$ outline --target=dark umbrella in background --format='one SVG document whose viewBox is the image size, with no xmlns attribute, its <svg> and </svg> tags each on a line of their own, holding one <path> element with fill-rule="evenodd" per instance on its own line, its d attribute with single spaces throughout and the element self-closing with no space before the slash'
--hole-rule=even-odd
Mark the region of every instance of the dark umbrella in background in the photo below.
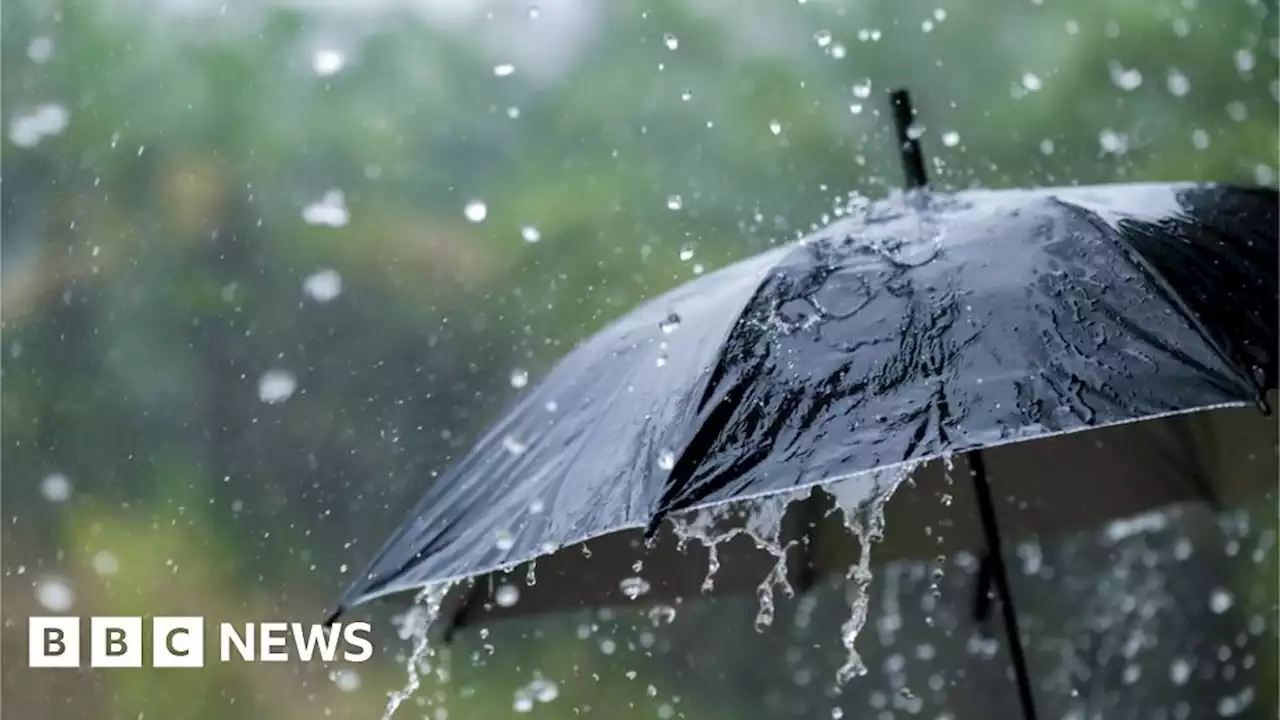
<svg viewBox="0 0 1280 720">
<path fill-rule="evenodd" d="M 720 539 L 727 553 L 717 590 L 759 588 L 766 602 L 781 579 L 802 592 L 819 574 L 850 568 L 849 543 L 828 511 L 834 504 L 862 547 L 852 577 L 868 582 L 867 553 L 885 525 L 895 530 L 877 550 L 881 558 L 945 555 L 961 548 L 986 548 L 978 585 L 979 613 L 993 586 L 1002 612 L 1023 714 L 1035 718 L 1034 699 L 1000 547 L 1008 537 L 1069 531 L 1177 502 L 1223 503 L 1241 495 L 1275 488 L 1275 424 L 1258 412 L 1277 379 L 1277 192 L 1208 185 L 1130 185 L 938 194 L 925 191 L 924 165 L 905 92 L 893 93 L 893 106 L 909 189 L 901 199 L 869 205 L 805 240 L 727 267 L 651 301 L 578 346 L 430 489 L 344 597 L 339 610 L 382 596 L 463 579 L 444 604 L 451 628 L 501 616 L 631 601 L 655 602 L 697 596 L 708 576 L 701 557 L 679 552 L 675 536 L 700 538 L 713 554 Z M 540 583 L 515 595 L 505 573 L 536 558 Z M 727 532 L 714 523 L 736 506 L 742 524 Z M 909 472 L 914 483 L 882 512 L 882 504 Z M 844 634 L 856 672 L 852 641 L 861 622 L 855 615 Z"/>
</svg>

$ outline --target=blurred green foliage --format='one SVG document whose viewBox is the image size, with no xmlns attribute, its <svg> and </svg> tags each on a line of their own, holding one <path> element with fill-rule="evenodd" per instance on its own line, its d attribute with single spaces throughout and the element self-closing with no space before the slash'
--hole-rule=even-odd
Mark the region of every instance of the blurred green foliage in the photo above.
<svg viewBox="0 0 1280 720">
<path fill-rule="evenodd" d="M 420 491 L 514 395 L 506 379 L 517 366 L 538 375 L 571 345 L 642 299 L 818 225 L 851 192 L 884 195 L 900 181 L 884 112 L 886 88 L 912 87 L 935 183 L 942 188 L 1153 180 L 1213 180 L 1275 184 L 1278 146 L 1275 1 L 992 2 L 685 0 L 453 4 L 473 13 L 460 21 L 439 3 L 304 3 L 9 0 L 3 12 L 3 165 L 4 693 L 16 717 L 374 717 L 404 671 L 389 661 L 364 670 L 359 690 L 345 693 L 317 667 L 226 666 L 200 673 L 20 673 L 34 584 L 56 575 L 74 589 L 76 613 L 200 614 L 229 619 L 317 618 Z M 534 669 L 565 679 L 593 674 L 577 643 L 532 638 L 470 685 L 445 683 L 452 718 L 501 718 L 511 712 L 512 688 Z M 564 681 L 559 707 L 609 707 L 608 717 L 654 717 L 643 684 L 601 673 L 602 680 Z M 690 719 L 755 716 L 749 696 L 736 706 L 687 692 L 679 708 Z M 304 208 L 338 189 L 350 221 L 334 227 L 305 222 Z M 275 367 L 297 379 L 287 402 L 262 403 L 258 382 Z M 307 277 L 328 268 L 341 276 L 341 294 L 322 304 L 303 291 Z M 40 479 L 64 473 L 75 490 L 66 503 L 43 498 Z M 316 54 L 333 47 L 346 63 L 330 75 L 315 70 Z M 475 198 L 487 205 L 483 222 L 469 222 L 463 207 Z M 104 550 L 119 563 L 110 574 L 97 565 Z"/>
</svg>

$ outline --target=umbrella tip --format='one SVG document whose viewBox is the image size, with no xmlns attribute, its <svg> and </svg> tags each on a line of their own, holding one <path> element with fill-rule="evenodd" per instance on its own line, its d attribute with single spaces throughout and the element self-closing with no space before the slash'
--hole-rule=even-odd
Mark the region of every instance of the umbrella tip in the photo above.
<svg viewBox="0 0 1280 720">
<path fill-rule="evenodd" d="M 905 88 L 895 88 L 890 90 L 889 94 L 900 158 L 904 172 L 906 189 L 910 191 L 924 188 L 927 184 L 927 175 L 924 168 L 923 155 L 919 141 L 919 134 L 914 127 L 915 113 L 911 103 L 909 91 Z"/>
<path fill-rule="evenodd" d="M 328 617 L 323 623 L 324 628 L 330 628 L 336 620 L 345 612 L 346 608 L 340 604 Z"/>
</svg>

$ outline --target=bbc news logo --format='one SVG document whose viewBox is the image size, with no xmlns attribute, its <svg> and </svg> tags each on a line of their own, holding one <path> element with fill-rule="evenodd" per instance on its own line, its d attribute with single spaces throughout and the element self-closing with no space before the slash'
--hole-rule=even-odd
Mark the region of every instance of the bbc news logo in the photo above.
<svg viewBox="0 0 1280 720">
<path fill-rule="evenodd" d="M 82 617 L 30 617 L 29 622 L 29 666 L 33 668 L 79 668 L 82 660 L 82 644 L 88 647 L 88 667 L 139 668 L 144 666 L 144 646 L 150 641 L 150 666 L 158 668 L 202 668 L 206 661 L 206 621 L 200 617 L 154 617 L 145 633 L 142 617 L 89 617 L 87 640 L 81 643 Z M 285 662 L 290 660 L 364 662 L 372 658 L 373 646 L 369 638 L 371 624 L 364 622 L 326 626 L 300 623 L 270 622 L 236 624 L 223 622 L 216 625 L 216 657 L 219 662 Z"/>
</svg>

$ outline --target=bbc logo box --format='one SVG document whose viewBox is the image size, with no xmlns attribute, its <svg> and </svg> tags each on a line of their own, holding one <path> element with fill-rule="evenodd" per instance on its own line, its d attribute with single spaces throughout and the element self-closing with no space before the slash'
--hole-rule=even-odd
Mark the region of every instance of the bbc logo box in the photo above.
<svg viewBox="0 0 1280 720">
<path fill-rule="evenodd" d="M 86 642 L 89 652 L 89 666 L 108 668 L 142 668 L 145 637 L 142 617 L 90 617 L 88 621 Z M 30 617 L 28 629 L 29 668 L 79 668 L 82 658 L 82 619 L 78 617 Z M 152 620 L 150 631 L 152 666 L 169 668 L 200 667 L 204 666 L 204 620 L 199 617 L 157 617 Z"/>
</svg>

